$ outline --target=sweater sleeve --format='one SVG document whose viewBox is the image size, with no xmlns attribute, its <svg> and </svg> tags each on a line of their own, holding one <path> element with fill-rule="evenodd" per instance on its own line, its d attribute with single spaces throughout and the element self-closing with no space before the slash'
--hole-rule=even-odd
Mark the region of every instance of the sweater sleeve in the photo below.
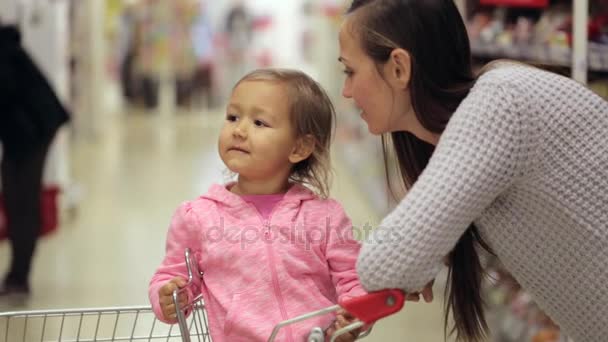
<svg viewBox="0 0 608 342">
<path fill-rule="evenodd" d="M 335 201 L 330 200 L 328 220 L 328 238 L 325 252 L 332 281 L 335 287 L 338 298 L 340 300 L 350 297 L 357 297 L 366 294 L 366 292 L 361 285 L 358 278 L 355 267 L 360 248 L 360 243 L 353 238 L 352 224 L 350 219 L 346 215 L 341 205 Z"/>
<path fill-rule="evenodd" d="M 517 95 L 517 89 L 509 84 L 499 84 L 495 81 L 480 80 L 463 101 L 451 118 L 426 168 L 398 206 L 382 221 L 380 226 L 370 235 L 364 244 L 357 264 L 358 274 L 365 289 L 372 291 L 390 288 L 398 288 L 410 292 L 419 291 L 443 268 L 443 259 L 452 249 L 471 223 L 504 191 L 518 178 L 529 153 L 525 121 L 526 117 L 522 115 L 520 105 L 522 97 Z"/>
<path fill-rule="evenodd" d="M 185 248 L 190 248 L 195 256 L 200 255 L 200 234 L 197 229 L 199 225 L 197 217 L 192 208 L 190 203 L 186 202 L 179 207 L 173 215 L 167 236 L 165 257 L 153 276 L 150 282 L 148 292 L 151 305 L 155 314 L 158 319 L 166 323 L 173 323 L 164 319 L 162 312 L 160 308 L 158 291 L 164 285 L 173 278 L 178 276 L 188 280 L 188 274 L 184 254 Z M 199 294 L 201 283 L 199 277 L 193 276 L 193 285 L 188 290 L 188 295 L 190 299 Z"/>
</svg>

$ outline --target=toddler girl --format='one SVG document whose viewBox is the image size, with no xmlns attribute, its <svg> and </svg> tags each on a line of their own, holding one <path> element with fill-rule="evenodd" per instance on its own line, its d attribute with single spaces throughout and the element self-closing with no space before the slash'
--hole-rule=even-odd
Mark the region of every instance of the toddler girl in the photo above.
<svg viewBox="0 0 608 342">
<path fill-rule="evenodd" d="M 219 137 L 219 154 L 228 169 L 238 175 L 236 182 L 212 186 L 205 195 L 181 205 L 174 215 L 168 233 L 165 258 L 150 282 L 149 295 L 156 316 L 164 322 L 175 323 L 176 317 L 172 297 L 173 290 L 185 286 L 187 274 L 183 254 L 186 248 L 193 249 L 204 275 L 196 287 L 202 292 L 209 320 L 210 333 L 214 342 L 231 341 L 266 341 L 276 323 L 335 304 L 339 299 L 365 295 L 354 270 L 360 244 L 353 239 L 351 223 L 340 204 L 327 197 L 330 172 L 329 153 L 335 114 L 332 104 L 320 86 L 303 73 L 290 70 L 266 69 L 252 72 L 240 80 L 233 90 L 226 112 L 226 119 Z M 346 312 L 335 317 L 330 314 L 286 327 L 277 336 L 277 341 L 304 341 L 313 326 L 328 327 L 332 330 L 348 324 L 351 319 Z M 346 335 L 340 341 L 354 340 L 354 335 Z"/>
</svg>

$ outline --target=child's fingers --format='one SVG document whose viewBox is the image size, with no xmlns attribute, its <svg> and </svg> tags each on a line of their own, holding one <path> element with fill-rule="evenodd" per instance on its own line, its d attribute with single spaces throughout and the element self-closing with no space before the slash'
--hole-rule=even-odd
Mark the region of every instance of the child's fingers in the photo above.
<svg viewBox="0 0 608 342">
<path fill-rule="evenodd" d="M 185 295 L 178 297 L 178 307 L 181 308 L 185 307 L 188 303 L 187 299 Z M 173 301 L 170 302 L 173 303 Z"/>
<path fill-rule="evenodd" d="M 355 319 L 355 317 L 350 313 L 344 309 L 342 308 L 340 308 L 336 313 L 336 315 L 341 315 L 345 317 L 346 319 L 351 320 Z"/>
<path fill-rule="evenodd" d="M 346 333 L 341 334 L 336 340 L 338 342 L 346 342 L 355 341 L 358 335 L 359 335 L 360 329 L 355 329 L 357 330 L 350 331 Z M 352 323 L 344 318 L 343 316 L 337 316 L 337 318 L 334 324 L 334 329 L 332 333 L 332 334 L 339 329 L 341 329 L 347 326 Z"/>
<path fill-rule="evenodd" d="M 172 296 L 166 295 L 164 296 L 159 297 L 159 303 L 166 306 L 167 305 L 174 304 L 174 301 Z M 188 304 L 188 299 L 186 294 L 183 293 L 178 296 L 178 301 L 179 307 L 183 307 Z"/>
<path fill-rule="evenodd" d="M 343 315 L 337 315 L 336 318 L 336 324 L 341 328 L 342 328 L 350 324 L 350 321 L 346 319 Z"/>
<path fill-rule="evenodd" d="M 172 295 L 175 290 L 181 288 L 182 288 L 187 285 L 187 281 L 181 277 L 175 277 L 168 282 L 159 289 L 159 295 Z"/>
<path fill-rule="evenodd" d="M 181 288 L 187 285 L 187 280 L 181 277 L 176 277 L 172 279 L 171 282 L 175 283 L 179 288 Z"/>
<path fill-rule="evenodd" d="M 167 295 L 161 295 L 163 296 L 159 296 L 159 302 L 161 306 L 166 306 L 170 304 L 173 304 L 173 300 L 171 296 Z"/>
<path fill-rule="evenodd" d="M 162 307 L 162 311 L 165 318 L 165 319 L 170 320 L 172 320 L 176 318 L 177 316 L 174 304 L 170 304 Z"/>
<path fill-rule="evenodd" d="M 348 334 L 341 334 L 341 335 L 337 337 L 335 341 L 338 342 L 351 342 L 355 340 Z"/>
<path fill-rule="evenodd" d="M 171 282 L 170 282 L 166 284 L 159 289 L 159 296 L 170 296 L 173 294 L 174 290 L 178 289 L 178 287 L 175 283 Z"/>
<path fill-rule="evenodd" d="M 181 288 L 187 285 L 187 281 L 182 277 L 178 276 L 173 278 L 168 282 L 174 284 L 179 288 Z"/>
<path fill-rule="evenodd" d="M 338 330 L 351 323 L 346 320 L 344 316 L 338 314 L 335 321 L 325 330 L 326 339 L 328 339 Z M 352 332 L 342 334 L 336 338 L 336 342 L 346 342 L 355 341 L 358 335 L 360 330 L 355 331 L 350 331 Z"/>
<path fill-rule="evenodd" d="M 161 311 L 162 311 L 165 318 L 165 319 L 170 320 L 176 319 L 177 317 L 176 307 L 174 303 L 172 301 L 170 302 L 165 304 L 161 304 Z M 184 300 L 179 302 L 179 307 L 180 309 L 186 306 L 188 301 Z"/>
<path fill-rule="evenodd" d="M 179 293 L 178 296 L 178 303 L 179 301 L 180 305 L 182 304 L 186 304 L 188 299 L 188 295 L 185 293 Z M 171 299 L 173 302 L 173 299 L 171 295 Z"/>
<path fill-rule="evenodd" d="M 175 307 L 173 299 L 173 292 L 179 288 L 181 284 L 185 284 L 183 278 L 177 277 L 172 279 L 159 289 L 159 303 L 163 309 L 164 313 L 165 308 L 173 307 L 172 312 L 174 315 L 175 311 Z M 187 304 L 188 300 L 186 293 L 179 293 L 178 296 L 178 301 L 179 307 L 183 307 Z M 172 317 L 164 316 L 168 319 Z"/>
</svg>

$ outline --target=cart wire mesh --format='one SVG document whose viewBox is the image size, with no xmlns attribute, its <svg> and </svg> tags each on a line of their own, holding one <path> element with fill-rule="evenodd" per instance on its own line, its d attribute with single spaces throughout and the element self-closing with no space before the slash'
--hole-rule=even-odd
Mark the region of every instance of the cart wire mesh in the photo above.
<svg viewBox="0 0 608 342">
<path fill-rule="evenodd" d="M 184 341 L 178 325 L 168 325 L 157 320 L 150 306 L 132 306 L 111 308 L 60 310 L 9 312 L 0 313 L 0 342 L 80 342 L 123 341 Z M 187 321 L 189 341 L 210 342 L 207 319 L 202 301 L 193 304 L 194 309 Z"/>
<path fill-rule="evenodd" d="M 202 277 L 203 273 L 199 271 L 197 263 L 193 261 L 191 251 L 188 247 L 185 251 L 185 258 L 188 274 L 188 283 L 184 288 L 174 291 L 173 298 L 177 309 L 178 323 L 173 325 L 169 325 L 159 322 L 150 306 L 139 306 L 93 309 L 82 309 L 8 312 L 0 313 L 0 342 L 92 342 L 115 341 L 158 341 L 207 342 L 211 341 L 208 330 L 208 322 L 202 295 L 198 295 L 183 306 L 179 306 L 178 295 L 194 285 L 194 277 Z"/>
</svg>

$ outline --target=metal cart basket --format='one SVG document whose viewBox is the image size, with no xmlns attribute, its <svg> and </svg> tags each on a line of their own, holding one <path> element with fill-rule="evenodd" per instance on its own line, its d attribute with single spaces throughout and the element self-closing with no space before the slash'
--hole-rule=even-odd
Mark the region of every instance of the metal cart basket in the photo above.
<svg viewBox="0 0 608 342">
<path fill-rule="evenodd" d="M 188 248 L 185 252 L 185 259 L 188 272 L 188 285 L 172 293 L 174 301 L 179 309 L 177 313 L 177 324 L 168 325 L 157 320 L 150 306 L 140 306 L 90 309 L 48 310 L 9 312 L 0 313 L 0 342 L 103 342 L 124 341 L 211 342 L 208 327 L 208 322 L 202 295 L 192 299 L 187 305 L 179 307 L 178 300 L 179 295 L 193 284 L 195 277 L 203 277 L 203 272 L 198 271 L 197 262 L 193 262 L 191 253 Z M 371 293 L 368 295 L 343 302 L 339 304 L 281 322 L 276 325 L 268 340 L 273 342 L 280 329 L 288 325 L 343 308 L 358 318 L 356 322 L 335 332 L 329 340 L 334 341 L 339 335 L 365 326 L 369 326 L 379 319 L 399 311 L 403 305 L 405 298 L 404 293 L 396 289 Z M 323 330 L 319 327 L 315 327 L 311 331 L 307 342 L 324 342 L 325 338 Z M 358 337 L 363 337 L 372 332 L 370 328 Z"/>
</svg>

